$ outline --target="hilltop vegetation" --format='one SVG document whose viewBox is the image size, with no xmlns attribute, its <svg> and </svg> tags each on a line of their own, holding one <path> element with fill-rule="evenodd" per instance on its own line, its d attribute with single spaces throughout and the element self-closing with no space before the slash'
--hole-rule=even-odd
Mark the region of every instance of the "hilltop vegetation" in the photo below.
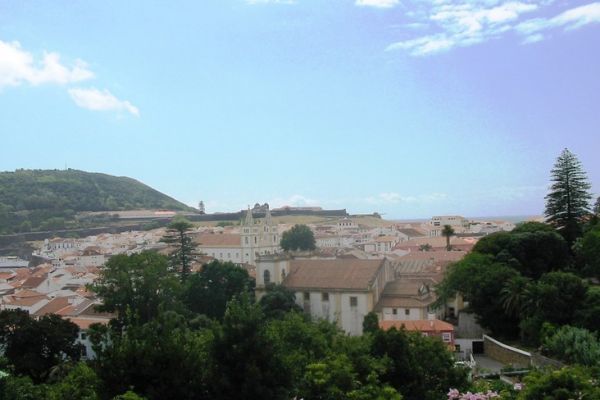
<svg viewBox="0 0 600 400">
<path fill-rule="evenodd" d="M 69 169 L 70 170 L 18 170 L 14 172 L 0 172 L 0 234 L 70 228 L 85 226 L 104 221 L 83 221 L 76 218 L 77 212 L 92 211 L 96 212 L 141 209 L 192 210 L 189 207 L 133 179 Z M 103 219 L 111 218 L 108 214 Z"/>
</svg>

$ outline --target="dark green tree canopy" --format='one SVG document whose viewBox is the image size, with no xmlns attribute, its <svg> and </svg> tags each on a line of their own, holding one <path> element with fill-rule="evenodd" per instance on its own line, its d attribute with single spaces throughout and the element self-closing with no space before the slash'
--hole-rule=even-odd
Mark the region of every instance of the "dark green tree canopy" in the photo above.
<svg viewBox="0 0 600 400">
<path fill-rule="evenodd" d="M 193 259 L 195 247 L 189 234 L 193 226 L 191 222 L 184 218 L 175 218 L 167 227 L 166 235 L 160 240 L 177 248 L 170 255 L 170 263 L 172 268 L 180 273 L 182 282 L 186 280 L 190 273 L 190 265 Z"/>
<path fill-rule="evenodd" d="M 561 236 L 552 230 L 547 230 L 546 225 L 525 224 L 513 232 L 500 232 L 489 235 L 480 239 L 472 251 L 493 256 L 497 262 L 501 262 L 514 268 L 527 277 L 536 278 L 547 272 L 568 267 L 571 261 L 567 243 Z M 526 227 L 532 231 L 525 231 Z"/>
<path fill-rule="evenodd" d="M 115 312 L 122 323 L 129 323 L 135 320 L 141 323 L 149 321 L 157 316 L 161 309 L 165 310 L 177 308 L 179 301 L 178 295 L 181 289 L 179 281 L 170 268 L 167 257 L 151 251 L 146 251 L 139 254 L 113 256 L 105 265 L 100 274 L 99 278 L 90 288 L 103 299 L 103 305 L 98 307 L 100 311 Z"/>
<path fill-rule="evenodd" d="M 41 382 L 46 379 L 52 367 L 57 366 L 65 360 L 77 361 L 80 357 L 81 351 L 81 345 L 75 342 L 78 336 L 79 330 L 78 326 L 73 323 L 53 314 L 44 316 L 36 320 L 29 316 L 27 312 L 19 310 L 1 310 L 0 315 L 0 345 L 3 349 L 4 355 L 13 367 L 16 373 L 28 375 L 36 382 Z"/>
<path fill-rule="evenodd" d="M 590 214 L 590 202 L 592 197 L 589 191 L 591 187 L 589 183 L 585 172 L 582 167 L 581 163 L 574 154 L 565 148 L 558 158 L 551 172 L 551 179 L 552 185 L 549 192 L 546 197 L 546 202 L 545 215 L 549 223 L 553 225 L 565 238 L 571 245 L 581 233 L 581 226 L 585 217 Z"/>
<path fill-rule="evenodd" d="M 297 224 L 287 231 L 283 233 L 280 246 L 286 251 L 295 251 L 314 250 L 316 247 L 315 237 L 311 229 L 307 225 Z"/>
<path fill-rule="evenodd" d="M 246 296 L 253 296 L 253 292 L 255 283 L 246 270 L 230 262 L 221 262 L 215 260 L 203 266 L 200 272 L 192 274 L 186 283 L 182 297 L 184 303 L 190 311 L 220 320 L 222 320 L 228 303 L 235 297 Z"/>
</svg>

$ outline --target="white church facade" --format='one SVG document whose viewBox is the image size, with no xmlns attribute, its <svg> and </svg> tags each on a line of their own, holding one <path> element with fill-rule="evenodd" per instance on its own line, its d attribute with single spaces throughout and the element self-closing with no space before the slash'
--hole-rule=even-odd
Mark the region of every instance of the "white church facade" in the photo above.
<svg viewBox="0 0 600 400">
<path fill-rule="evenodd" d="M 196 240 L 198 244 L 197 249 L 204 254 L 211 256 L 221 261 L 229 261 L 238 264 L 243 264 L 256 265 L 257 256 L 276 254 L 280 252 L 280 237 L 277 225 L 273 220 L 269 209 L 267 207 L 264 218 L 254 218 L 251 208 L 249 208 L 241 225 L 239 234 L 229 233 L 206 233 L 199 236 Z"/>
</svg>

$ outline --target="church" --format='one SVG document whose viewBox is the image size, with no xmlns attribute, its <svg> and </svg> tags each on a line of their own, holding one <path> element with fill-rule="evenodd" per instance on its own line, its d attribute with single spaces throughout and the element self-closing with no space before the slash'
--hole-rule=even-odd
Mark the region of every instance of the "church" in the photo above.
<svg viewBox="0 0 600 400">
<path fill-rule="evenodd" d="M 243 264 L 256 265 L 257 256 L 264 255 L 276 254 L 280 252 L 280 237 L 277 225 L 273 220 L 267 205 L 264 218 L 254 218 L 252 209 L 248 208 L 244 219 L 242 220 L 239 233 L 206 233 L 202 234 L 196 238 L 197 248 L 202 253 L 215 258 L 221 261 L 229 261 L 238 264 Z"/>
</svg>

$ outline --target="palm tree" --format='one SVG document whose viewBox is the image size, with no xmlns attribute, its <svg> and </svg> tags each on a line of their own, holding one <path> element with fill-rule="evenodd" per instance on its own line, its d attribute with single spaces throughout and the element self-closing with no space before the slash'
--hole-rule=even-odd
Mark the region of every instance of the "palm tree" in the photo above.
<svg viewBox="0 0 600 400">
<path fill-rule="evenodd" d="M 444 227 L 441 233 L 442 233 L 442 235 L 446 237 L 446 247 L 447 251 L 450 251 L 451 248 L 450 243 L 450 239 L 455 233 L 454 229 L 449 225 L 444 225 Z"/>
<path fill-rule="evenodd" d="M 523 312 L 525 308 L 531 307 L 531 304 L 528 304 L 528 300 L 531 300 L 530 295 L 531 288 L 529 286 L 532 280 L 521 276 L 517 276 L 507 281 L 501 292 L 501 298 L 504 309 L 508 315 L 519 317 L 518 316 Z"/>
</svg>

